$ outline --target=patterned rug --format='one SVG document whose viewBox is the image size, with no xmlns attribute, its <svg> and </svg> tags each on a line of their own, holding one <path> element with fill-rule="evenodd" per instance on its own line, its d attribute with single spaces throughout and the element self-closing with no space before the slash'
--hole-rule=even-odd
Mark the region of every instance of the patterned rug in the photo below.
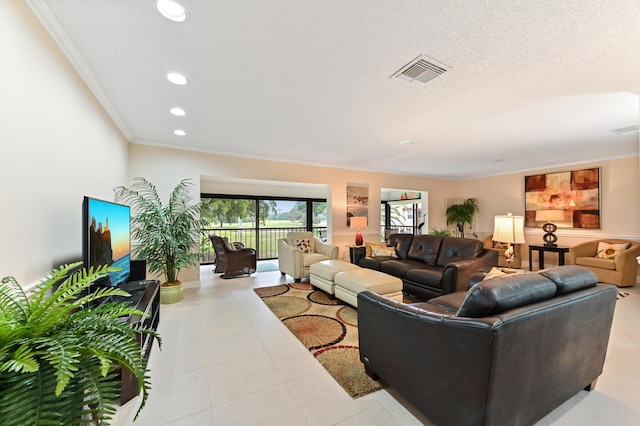
<svg viewBox="0 0 640 426">
<path fill-rule="evenodd" d="M 331 299 L 325 292 L 313 289 L 309 283 L 292 283 L 269 287 L 258 288 L 254 290 L 267 306 L 300 341 L 343 388 L 354 399 L 383 388 L 382 384 L 371 379 L 365 372 L 364 367 L 359 358 L 357 319 L 357 310 L 337 299 Z"/>
</svg>

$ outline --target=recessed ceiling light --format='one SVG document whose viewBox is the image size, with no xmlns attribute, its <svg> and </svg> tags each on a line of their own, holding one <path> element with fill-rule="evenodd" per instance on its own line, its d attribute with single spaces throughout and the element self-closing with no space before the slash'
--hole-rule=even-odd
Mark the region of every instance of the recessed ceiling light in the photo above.
<svg viewBox="0 0 640 426">
<path fill-rule="evenodd" d="M 403 140 L 398 143 L 399 146 L 407 146 L 414 145 L 415 143 L 414 141 L 410 140 Z"/>
<path fill-rule="evenodd" d="M 185 116 L 186 114 L 186 113 L 183 108 L 175 107 L 170 109 L 170 113 L 176 116 Z"/>
<path fill-rule="evenodd" d="M 170 0 L 157 0 L 157 8 L 160 13 L 166 18 L 172 21 L 177 22 L 182 22 L 186 20 L 186 12 L 183 6 L 174 1 Z"/>
<path fill-rule="evenodd" d="M 174 131 L 174 134 L 180 136 L 185 136 L 186 134 L 186 132 L 184 130 L 178 129 Z"/>
<path fill-rule="evenodd" d="M 175 72 L 171 72 L 167 74 L 167 79 L 171 82 L 177 85 L 185 85 L 187 84 L 187 80 L 185 76 L 181 74 Z"/>
</svg>

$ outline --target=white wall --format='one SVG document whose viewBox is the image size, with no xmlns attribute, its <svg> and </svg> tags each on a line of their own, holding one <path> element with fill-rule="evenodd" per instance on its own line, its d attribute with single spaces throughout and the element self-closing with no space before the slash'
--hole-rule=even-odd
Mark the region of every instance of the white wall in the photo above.
<svg viewBox="0 0 640 426">
<path fill-rule="evenodd" d="M 127 151 L 128 145 L 49 36 L 22 1 L 0 0 L 0 49 L 2 53 L 0 71 L 0 117 L 1 141 L 0 194 L 2 201 L 0 228 L 0 278 L 11 274 L 24 286 L 28 286 L 62 263 L 81 258 L 81 210 L 83 194 L 112 201 L 113 187 L 126 182 Z"/>
</svg>

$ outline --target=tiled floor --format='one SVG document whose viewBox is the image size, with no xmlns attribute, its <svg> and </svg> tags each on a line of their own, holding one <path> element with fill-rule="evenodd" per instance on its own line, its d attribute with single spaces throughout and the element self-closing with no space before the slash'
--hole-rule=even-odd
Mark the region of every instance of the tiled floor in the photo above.
<svg viewBox="0 0 640 426">
<path fill-rule="evenodd" d="M 185 284 L 185 299 L 177 304 L 162 305 L 160 331 L 164 341 L 163 351 L 153 348 L 149 363 L 152 385 L 150 399 L 135 424 L 133 418 L 139 404 L 138 397 L 119 409 L 113 424 L 146 426 L 247 425 L 411 425 L 428 424 L 426 420 L 385 389 L 353 401 L 344 391 L 259 299 L 251 289 L 285 282 L 278 272 L 255 273 L 252 277 L 224 280 L 213 275 L 211 267 L 202 267 L 200 282 Z M 640 383 L 640 286 L 623 290 L 631 295 L 618 300 L 605 368 L 594 391 L 580 393 L 540 421 L 538 425 L 640 425 L 640 399 L 637 394 Z"/>
</svg>

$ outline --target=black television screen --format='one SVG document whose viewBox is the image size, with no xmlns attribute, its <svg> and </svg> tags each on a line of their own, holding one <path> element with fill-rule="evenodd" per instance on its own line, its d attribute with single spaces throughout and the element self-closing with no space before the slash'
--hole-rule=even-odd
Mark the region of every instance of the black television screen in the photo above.
<svg viewBox="0 0 640 426">
<path fill-rule="evenodd" d="M 94 284 L 109 286 L 117 286 L 128 281 L 130 274 L 130 206 L 123 205 L 87 197 L 85 197 L 83 203 L 83 261 L 86 268 L 95 267 L 107 264 L 122 269 L 109 274 L 109 277 Z"/>
</svg>

